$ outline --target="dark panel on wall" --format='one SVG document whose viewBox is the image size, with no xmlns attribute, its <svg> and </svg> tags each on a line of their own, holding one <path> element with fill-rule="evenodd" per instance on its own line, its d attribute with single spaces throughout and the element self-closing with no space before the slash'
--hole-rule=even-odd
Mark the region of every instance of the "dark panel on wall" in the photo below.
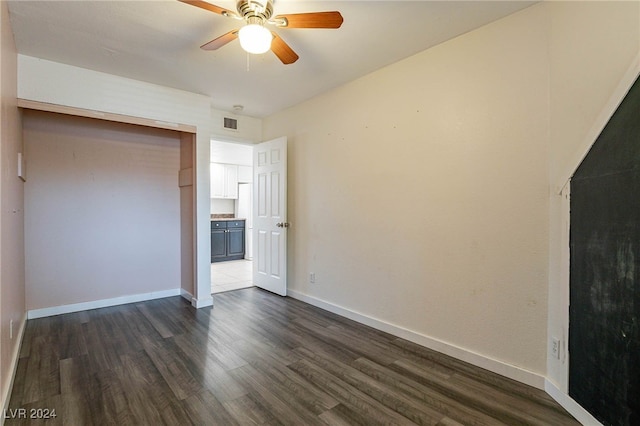
<svg viewBox="0 0 640 426">
<path fill-rule="evenodd" d="M 605 425 L 640 425 L 640 83 L 636 82 L 571 180 L 571 230 L 570 311 L 569 340 L 570 362 L 569 395 Z"/>
</svg>

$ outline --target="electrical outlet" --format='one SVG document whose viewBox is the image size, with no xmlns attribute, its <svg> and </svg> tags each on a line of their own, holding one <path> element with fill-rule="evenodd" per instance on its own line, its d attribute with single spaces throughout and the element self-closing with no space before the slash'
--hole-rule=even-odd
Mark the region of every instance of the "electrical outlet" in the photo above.
<svg viewBox="0 0 640 426">
<path fill-rule="evenodd" d="M 312 271 L 309 275 L 309 280 L 311 284 L 312 282 L 312 284 L 316 282 L 316 274 L 313 272 Z"/>
<path fill-rule="evenodd" d="M 10 323 L 10 339 L 14 338 L 13 337 L 13 321 L 11 318 Z"/>
<path fill-rule="evenodd" d="M 552 356 L 556 359 L 560 359 L 560 340 L 556 338 L 552 338 L 551 345 L 551 352 Z"/>
</svg>

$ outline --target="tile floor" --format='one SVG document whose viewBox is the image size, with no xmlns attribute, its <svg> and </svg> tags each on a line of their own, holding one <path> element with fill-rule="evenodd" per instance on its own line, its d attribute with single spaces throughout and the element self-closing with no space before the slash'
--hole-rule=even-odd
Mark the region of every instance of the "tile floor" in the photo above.
<svg viewBox="0 0 640 426">
<path fill-rule="evenodd" d="M 236 260 L 238 261 L 217 262 L 211 264 L 211 290 L 212 294 L 249 287 L 253 287 L 252 276 L 252 262 L 248 260 Z"/>
</svg>

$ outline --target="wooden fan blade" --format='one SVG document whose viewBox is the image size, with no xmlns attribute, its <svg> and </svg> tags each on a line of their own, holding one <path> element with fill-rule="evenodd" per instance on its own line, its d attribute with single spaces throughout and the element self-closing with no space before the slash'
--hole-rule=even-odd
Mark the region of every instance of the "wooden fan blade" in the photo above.
<svg viewBox="0 0 640 426">
<path fill-rule="evenodd" d="M 276 21 L 278 26 L 289 28 L 323 28 L 332 29 L 339 28 L 343 22 L 343 18 L 339 11 L 332 11 L 328 12 L 318 12 L 294 14 L 289 14 L 279 15 L 273 18 L 273 21 Z M 285 24 L 281 24 L 282 20 Z"/>
<path fill-rule="evenodd" d="M 178 0 L 181 2 L 195 6 L 215 13 L 227 16 L 228 15 L 233 15 L 236 13 L 229 10 L 212 4 L 204 1 L 198 0 Z"/>
<path fill-rule="evenodd" d="M 229 32 L 201 46 L 201 49 L 206 50 L 215 50 L 238 38 L 238 29 Z"/>
<path fill-rule="evenodd" d="M 272 32 L 273 38 L 271 45 L 271 49 L 274 54 L 281 60 L 283 64 L 291 64 L 297 61 L 299 57 L 284 40 L 280 37 L 274 32 Z"/>
</svg>

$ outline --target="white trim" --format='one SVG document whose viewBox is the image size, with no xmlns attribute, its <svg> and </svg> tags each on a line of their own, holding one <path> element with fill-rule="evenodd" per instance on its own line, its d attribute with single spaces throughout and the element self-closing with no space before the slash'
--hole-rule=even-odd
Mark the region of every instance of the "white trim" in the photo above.
<svg viewBox="0 0 640 426">
<path fill-rule="evenodd" d="M 544 390 L 569 413 L 584 426 L 601 426 L 603 425 L 587 411 L 568 395 L 562 392 L 554 383 L 547 379 L 545 379 L 545 385 Z"/>
<path fill-rule="evenodd" d="M 92 118 L 96 118 L 104 120 L 137 125 L 148 127 L 179 131 L 194 134 L 196 133 L 196 127 L 192 125 L 174 123 L 157 120 L 153 120 L 137 116 L 118 114 L 69 106 L 18 98 L 17 101 L 19 108 L 58 113 L 67 115 Z"/>
<path fill-rule="evenodd" d="M 193 295 L 185 289 L 181 288 L 180 291 L 180 295 L 189 302 L 192 303 L 193 299 Z"/>
<path fill-rule="evenodd" d="M 30 310 L 27 313 L 27 318 L 32 319 L 57 315 L 94 309 L 144 301 L 157 299 L 181 295 L 180 289 L 167 290 L 133 295 L 123 296 L 112 298 L 66 305 Z"/>
<path fill-rule="evenodd" d="M 2 397 L 4 402 L 3 407 L 3 413 L 7 413 L 9 408 L 10 399 L 12 392 L 16 373 L 25 329 L 26 327 L 27 318 L 25 314 L 21 322 L 20 328 L 16 336 L 18 342 L 14 349 L 11 360 L 10 373 L 11 371 L 10 378 L 6 387 L 2 389 Z M 3 415 L 0 421 L 0 425 L 4 425 L 6 416 Z"/>
<path fill-rule="evenodd" d="M 213 299 L 209 294 L 209 298 L 203 298 L 199 299 L 195 297 L 191 299 L 191 305 L 197 309 L 198 309 L 206 307 L 213 306 Z"/>
<path fill-rule="evenodd" d="M 634 59 L 598 116 L 595 118 L 593 126 L 588 131 L 579 147 L 574 154 L 565 168 L 565 170 L 556 184 L 555 193 L 560 194 L 575 172 L 601 133 L 640 74 L 640 52 Z"/>
<path fill-rule="evenodd" d="M 288 296 L 302 301 L 331 312 L 393 335 L 453 357 L 517 381 L 544 390 L 545 378 L 539 374 L 488 357 L 416 332 L 348 309 L 288 288 Z"/>
</svg>

